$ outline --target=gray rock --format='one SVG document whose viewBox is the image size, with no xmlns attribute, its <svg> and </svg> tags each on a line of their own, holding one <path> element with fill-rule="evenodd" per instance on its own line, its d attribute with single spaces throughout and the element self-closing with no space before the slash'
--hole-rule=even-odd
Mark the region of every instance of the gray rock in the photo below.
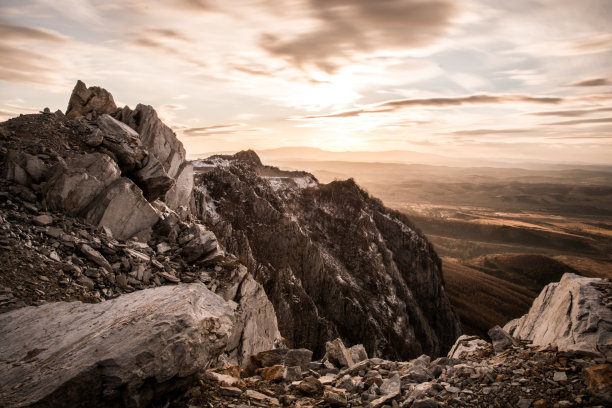
<svg viewBox="0 0 612 408">
<path fill-rule="evenodd" d="M 413 408 L 437 408 L 441 405 L 434 399 L 430 398 L 427 398 L 423 399 L 414 401 L 410 407 Z"/>
<path fill-rule="evenodd" d="M 492 344 L 496 353 L 500 353 L 508 348 L 513 345 L 517 346 L 518 344 L 507 332 L 500 327 L 501 326 L 496 325 L 487 332 L 492 341 Z"/>
<path fill-rule="evenodd" d="M 302 379 L 302 369 L 298 366 L 288 366 L 290 367 L 285 367 L 283 374 L 283 379 L 286 381 L 297 381 Z"/>
<path fill-rule="evenodd" d="M 141 169 L 134 172 L 132 176 L 137 185 L 141 188 L 146 199 L 151 202 L 165 195 L 172 186 L 174 185 L 175 181 L 167 175 L 160 162 L 154 156 L 150 156 L 146 165 Z"/>
<path fill-rule="evenodd" d="M 168 191 L 165 196 L 164 201 L 167 203 L 168 207 L 175 210 L 182 206 L 189 206 L 194 184 L 194 169 L 192 163 L 184 162 L 180 167 L 175 177 L 175 183 Z"/>
<path fill-rule="evenodd" d="M 479 351 L 483 351 L 487 349 L 490 344 L 476 336 L 470 335 L 463 335 L 458 338 L 448 354 L 448 358 L 455 359 L 461 359 L 465 355 Z"/>
<path fill-rule="evenodd" d="M 39 183 L 47 171 L 47 169 L 43 161 L 37 157 L 21 151 L 9 150 L 5 157 L 6 162 L 5 171 L 5 178 L 8 180 L 14 181 L 19 184 L 27 186 Z"/>
<path fill-rule="evenodd" d="M 151 399 L 182 385 L 184 387 L 196 381 L 195 374 L 210 364 L 225 348 L 233 327 L 233 313 L 224 301 L 200 284 L 159 287 L 158 288 L 139 291 L 97 304 L 69 303 L 50 303 L 37 307 L 27 307 L 0 315 L 0 369 L 4 375 L 0 386 L 0 405 L 23 405 L 37 404 L 43 406 L 147 406 Z"/>
<path fill-rule="evenodd" d="M 349 352 L 351 356 L 352 362 L 357 363 L 368 359 L 368 356 L 364 346 L 361 344 L 357 344 L 349 348 Z"/>
<path fill-rule="evenodd" d="M 329 388 L 324 391 L 323 400 L 328 403 L 332 406 L 337 406 L 342 407 L 346 406 L 348 402 L 345 390 L 333 388 Z"/>
<path fill-rule="evenodd" d="M 325 344 L 326 354 L 331 363 L 339 366 L 340 367 L 346 367 L 351 368 L 354 364 L 352 359 L 351 354 L 345 347 L 341 339 L 337 338 L 332 341 Z"/>
<path fill-rule="evenodd" d="M 612 292 L 612 283 L 598 278 L 588 278 L 566 272 L 558 283 L 552 283 L 546 286 L 535 300 L 527 314 L 506 324 L 504 329 L 514 337 L 530 341 L 535 345 L 543 346 L 549 344 L 555 345 L 562 351 L 588 351 L 612 356 L 612 309 L 606 306 L 605 295 Z"/>
<path fill-rule="evenodd" d="M 130 173 L 143 168 L 147 162 L 148 158 L 148 153 L 141 143 L 138 133 L 125 124 L 116 120 L 108 114 L 103 114 L 98 118 L 96 123 L 102 133 L 103 137 L 102 146 L 113 154 L 122 171 Z"/>
<path fill-rule="evenodd" d="M 54 218 L 51 216 L 47 214 L 44 214 L 37 216 L 32 219 L 37 225 L 44 226 L 50 225 L 54 222 Z"/>
<path fill-rule="evenodd" d="M 373 408 L 377 408 L 381 407 L 389 401 L 395 398 L 400 395 L 401 391 L 401 382 L 400 377 L 397 373 L 394 376 L 388 379 L 383 381 L 382 385 L 380 385 L 379 389 L 382 396 L 371 402 L 370 407 Z"/>
<path fill-rule="evenodd" d="M 181 253 L 186 262 L 193 262 L 209 254 L 218 249 L 218 243 L 215 234 L 207 229 L 203 225 L 194 223 L 190 226 L 185 234 L 179 238 L 179 242 L 182 246 Z"/>
<path fill-rule="evenodd" d="M 83 243 L 80 247 L 80 251 L 90 260 L 110 273 L 113 272 L 112 266 L 110 264 L 102 254 L 88 245 Z"/>
<path fill-rule="evenodd" d="M 91 147 L 96 147 L 100 146 L 103 142 L 104 141 L 104 137 L 101 130 L 100 129 L 96 129 L 92 131 L 92 132 L 85 136 L 84 141 L 85 144 Z"/>
<path fill-rule="evenodd" d="M 94 117 L 103 114 L 111 114 L 117 111 L 117 107 L 111 94 L 102 88 L 96 87 L 92 87 L 88 88 L 83 82 L 79 80 L 72 92 L 66 113 L 66 116 L 73 118 L 82 117 L 90 114 Z"/>
<path fill-rule="evenodd" d="M 172 130 L 163 123 L 158 117 L 154 109 L 150 106 L 138 104 L 134 111 L 125 106 L 116 117 L 137 131 L 143 144 L 150 153 L 157 158 L 164 168 L 169 177 L 175 179 L 186 157 L 185 149 Z"/>
<path fill-rule="evenodd" d="M 120 170 L 115 162 L 106 155 L 98 153 L 94 153 L 75 157 L 66 160 L 65 164 L 56 166 L 51 171 L 51 176 L 43 187 L 42 192 L 48 207 L 53 210 L 62 211 L 70 215 L 77 215 L 101 193 L 108 186 L 120 177 Z"/>
<path fill-rule="evenodd" d="M 117 180 L 98 195 L 98 196 L 84 211 L 86 220 L 95 225 L 105 226 L 111 230 L 113 237 L 119 240 L 125 240 L 132 237 L 141 232 L 150 229 L 159 219 L 158 213 L 148 202 L 143 196 L 139 188 L 132 182 L 128 179 L 122 178 Z"/>
</svg>

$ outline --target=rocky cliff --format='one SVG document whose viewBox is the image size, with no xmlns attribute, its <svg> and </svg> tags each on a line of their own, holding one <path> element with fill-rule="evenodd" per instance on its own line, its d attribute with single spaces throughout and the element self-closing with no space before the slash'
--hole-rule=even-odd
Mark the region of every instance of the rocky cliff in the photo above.
<svg viewBox="0 0 612 408">
<path fill-rule="evenodd" d="M 357 186 L 353 180 L 336 181 L 326 185 L 319 184 L 312 175 L 302 172 L 285 172 L 263 165 L 255 153 L 249 150 L 232 156 L 216 157 L 194 162 L 196 177 L 192 212 L 209 224 L 229 252 L 237 255 L 264 287 L 275 308 L 281 332 L 291 345 L 312 349 L 318 357 L 323 354 L 325 341 L 339 336 L 350 344 L 363 343 L 369 355 L 391 358 L 407 358 L 423 354 L 438 355 L 447 351 L 460 333 L 459 324 L 445 294 L 439 259 L 429 243 L 404 216 L 388 209 Z"/>
</svg>

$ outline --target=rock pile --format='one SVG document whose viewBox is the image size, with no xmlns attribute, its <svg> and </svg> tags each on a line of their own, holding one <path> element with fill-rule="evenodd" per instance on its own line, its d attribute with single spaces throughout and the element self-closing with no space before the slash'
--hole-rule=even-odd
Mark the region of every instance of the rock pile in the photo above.
<svg viewBox="0 0 612 408">
<path fill-rule="evenodd" d="M 350 366 L 332 363 L 328 354 L 322 360 L 306 363 L 305 358 L 299 361 L 300 365 L 279 358 L 277 349 L 254 356 L 261 366 L 254 372 L 240 371 L 238 367 L 211 370 L 201 377 L 200 385 L 193 388 L 175 402 L 180 406 L 208 406 L 236 408 L 250 406 L 383 408 L 381 407 L 521 407 L 600 407 L 610 402 L 610 364 L 600 364 L 606 359 L 569 352 L 560 352 L 554 347 L 538 347 L 522 343 L 511 344 L 496 354 L 492 344 L 479 339 L 462 336 L 454 348 L 454 354 L 432 360 L 429 356 L 424 355 L 410 361 L 400 362 L 366 357 Z M 335 345 L 343 344 L 337 339 Z M 283 355 L 296 351 L 288 350 Z M 298 351 L 303 358 L 308 356 Z"/>
</svg>

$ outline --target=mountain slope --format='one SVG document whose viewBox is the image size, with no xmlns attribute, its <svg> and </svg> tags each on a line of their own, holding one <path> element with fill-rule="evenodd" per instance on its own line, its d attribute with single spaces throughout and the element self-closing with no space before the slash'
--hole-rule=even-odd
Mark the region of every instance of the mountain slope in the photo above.
<svg viewBox="0 0 612 408">
<path fill-rule="evenodd" d="M 435 355 L 445 353 L 460 333 L 459 324 L 444 291 L 439 259 L 426 239 L 416 231 L 405 217 L 384 207 L 378 200 L 371 198 L 351 180 L 320 185 L 311 174 L 300 172 L 285 172 L 262 165 L 256 154 L 250 151 L 231 156 L 216 156 L 194 163 L 196 174 L 194 198 L 192 211 L 208 222 L 226 248 L 245 262 L 265 289 L 275 308 L 281 333 L 293 346 L 311 348 L 317 356 L 323 354 L 325 341 L 339 335 L 350 344 L 362 342 L 370 355 L 392 358 L 407 358 L 425 353 Z"/>
</svg>

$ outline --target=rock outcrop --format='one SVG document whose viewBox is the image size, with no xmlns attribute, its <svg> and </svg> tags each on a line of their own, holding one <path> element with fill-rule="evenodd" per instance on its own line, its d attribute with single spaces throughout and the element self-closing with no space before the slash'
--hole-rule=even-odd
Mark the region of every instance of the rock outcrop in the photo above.
<svg viewBox="0 0 612 408">
<path fill-rule="evenodd" d="M 220 156 L 195 162 L 196 180 L 191 212 L 209 223 L 228 251 L 239 257 L 263 286 L 275 307 L 281 333 L 292 346 L 310 348 L 319 358 L 325 351 L 325 342 L 339 337 L 350 343 L 363 343 L 369 355 L 393 358 L 411 357 L 425 353 L 436 355 L 447 352 L 460 332 L 459 324 L 444 292 L 439 259 L 425 238 L 416 231 L 405 217 L 386 208 L 378 201 L 371 198 L 351 180 L 320 185 L 313 176 L 302 172 L 282 172 L 277 169 L 262 166 L 255 152 L 245 152 L 232 156 Z"/>
<path fill-rule="evenodd" d="M 97 87 L 92 87 L 88 88 L 83 82 L 79 80 L 72 92 L 67 109 L 66 114 L 69 118 L 87 117 L 91 119 L 103 114 L 113 114 L 117 111 L 117 107 L 111 94 L 103 88 Z"/>
<path fill-rule="evenodd" d="M 612 358 L 612 283 L 598 278 L 587 278 L 574 274 L 566 273 L 559 282 L 547 285 L 535 300 L 529 312 L 522 317 L 511 321 L 503 328 L 509 333 L 517 338 L 530 341 L 535 345 L 543 346 L 549 344 L 553 344 L 561 350 L 578 351 L 586 353 L 603 354 Z"/>
<path fill-rule="evenodd" d="M 0 352 L 0 369 L 3 373 L 0 385 L 0 405 L 21 406 L 124 406 L 145 407 L 162 394 L 166 394 L 180 382 L 195 383 L 193 375 L 210 365 L 226 348 L 233 331 L 233 312 L 226 302 L 201 284 L 196 284 L 164 287 L 140 291 L 98 304 L 68 303 L 51 303 L 36 307 L 27 307 L 0 315 L 0 342 L 3 346 Z"/>
</svg>

